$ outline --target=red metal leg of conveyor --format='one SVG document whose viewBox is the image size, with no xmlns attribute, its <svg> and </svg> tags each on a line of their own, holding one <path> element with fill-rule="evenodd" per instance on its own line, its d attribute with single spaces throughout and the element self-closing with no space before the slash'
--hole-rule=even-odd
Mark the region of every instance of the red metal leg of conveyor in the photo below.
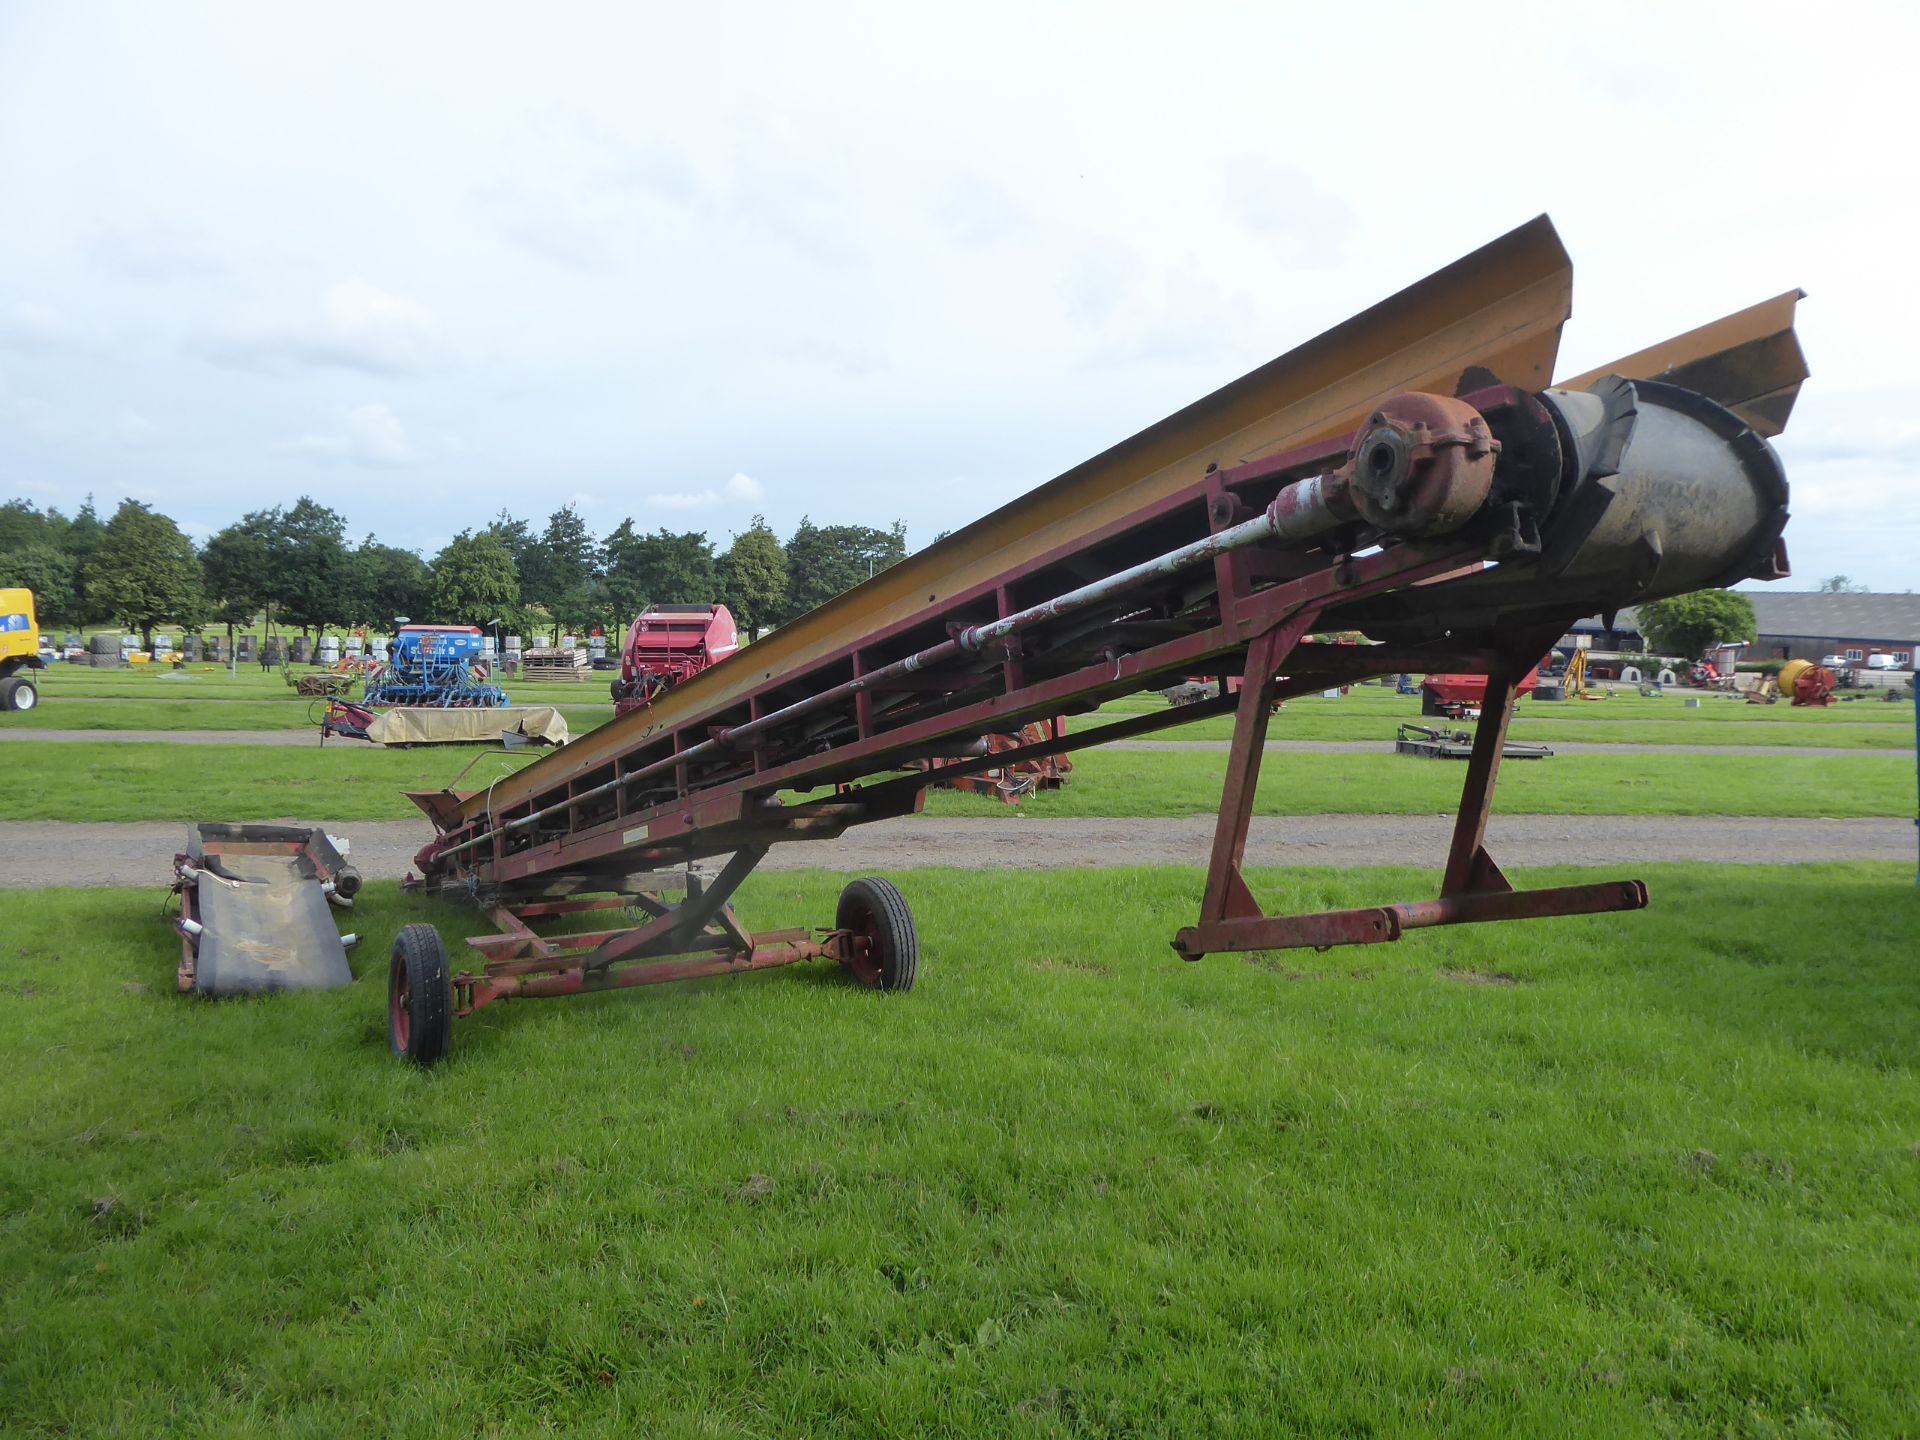
<svg viewBox="0 0 1920 1440">
<path fill-rule="evenodd" d="M 1407 930 L 1442 925 L 1637 910 L 1647 905 L 1647 887 L 1638 880 L 1516 891 L 1485 847 L 1485 835 L 1518 682 L 1533 662 L 1530 650 L 1489 667 L 1486 695 L 1469 762 L 1438 900 L 1289 916 L 1266 916 L 1242 875 L 1242 864 L 1276 683 L 1273 670 L 1284 667 L 1292 639 L 1286 626 L 1265 633 L 1250 646 L 1199 924 L 1180 931 L 1172 945 L 1185 959 L 1198 960 L 1207 953 L 1381 943 L 1398 940 Z"/>
</svg>

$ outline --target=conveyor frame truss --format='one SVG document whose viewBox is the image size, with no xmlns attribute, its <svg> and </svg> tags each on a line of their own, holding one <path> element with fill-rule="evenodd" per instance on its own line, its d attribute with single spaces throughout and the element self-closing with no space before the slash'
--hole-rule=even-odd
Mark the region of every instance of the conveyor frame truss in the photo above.
<svg viewBox="0 0 1920 1440">
<path fill-rule="evenodd" d="M 508 996 L 552 995 L 832 958 L 870 979 L 869 940 L 857 925 L 749 934 L 728 902 L 768 848 L 918 811 L 931 782 L 1231 714 L 1235 724 L 1198 922 L 1173 938 L 1179 955 L 1389 942 L 1418 927 L 1643 909 L 1648 891 L 1636 880 L 1517 891 L 1486 848 L 1488 820 L 1518 683 L 1577 618 L 1638 600 L 1784 572 L 1785 481 L 1763 436 L 1782 425 L 1804 371 L 1786 297 L 1633 357 L 1706 376 L 1699 391 L 1604 376 L 1574 394 L 1504 383 L 1500 372 L 1547 374 L 1565 301 L 1564 255 L 1542 220 L 1243 382 L 1295 429 L 1279 431 L 1232 387 L 1140 436 L 884 576 L 489 790 L 416 795 L 440 834 L 419 856 L 425 885 L 488 909 L 501 932 L 471 941 L 485 963 L 452 982 L 461 1014 Z M 1436 899 L 1317 914 L 1268 915 L 1242 873 L 1248 830 L 1275 702 L 1402 671 L 1486 674 L 1489 682 Z M 1311 361 L 1358 342 L 1350 326 L 1388 335 L 1399 372 L 1451 393 L 1387 383 L 1315 430 Z M 1454 323 L 1472 342 L 1404 337 L 1394 321 L 1516 265 L 1516 245 L 1535 257 L 1510 302 L 1482 287 Z M 1207 699 L 1068 730 L 1054 720 L 1192 676 L 1210 676 Z M 980 739 L 1038 722 L 1046 738 L 990 754 Z M 628 907 L 643 912 L 640 924 L 569 933 L 565 927 Z M 1160 466 L 1128 491 L 1105 476 Z M 1018 513 L 1049 516 L 1039 532 L 1018 530 Z M 717 876 L 703 877 L 694 862 L 726 855 Z M 1262 425 L 1293 443 L 1249 441 Z M 1376 643 L 1339 643 L 1322 637 L 1351 631 Z M 1058 537 L 1021 550 L 1023 532 Z M 1086 523 L 1062 500 L 1084 495 Z"/>
</svg>

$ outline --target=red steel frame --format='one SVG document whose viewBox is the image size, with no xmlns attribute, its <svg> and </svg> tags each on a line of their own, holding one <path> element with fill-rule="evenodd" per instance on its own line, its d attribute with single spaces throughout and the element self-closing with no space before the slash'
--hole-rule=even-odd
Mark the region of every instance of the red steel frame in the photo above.
<svg viewBox="0 0 1920 1440">
<path fill-rule="evenodd" d="M 1571 294 L 1571 263 L 1543 216 L 1016 500 L 632 713 L 484 791 L 415 795 L 439 834 L 417 857 L 426 884 L 489 908 L 502 933 L 473 942 L 487 963 L 455 981 L 463 1012 L 511 995 L 558 994 L 832 956 L 861 973 L 868 918 L 828 932 L 745 933 L 726 901 L 772 843 L 837 835 L 849 826 L 917 810 L 927 784 L 1231 712 L 1238 715 L 1200 917 L 1175 940 L 1180 952 L 1387 941 L 1422 926 L 1643 907 L 1638 882 L 1516 893 L 1486 849 L 1486 827 L 1516 680 L 1578 616 L 1693 588 L 1784 574 L 1785 477 L 1760 437 L 1780 432 L 1807 369 L 1792 331 L 1795 291 L 1564 384 L 1587 393 L 1572 409 L 1545 396 Z M 1266 916 L 1249 890 L 1241 866 L 1272 701 L 1354 680 L 1406 671 L 1486 674 L 1490 681 L 1437 900 L 1320 915 Z M 978 738 L 1097 709 L 1103 701 L 1197 674 L 1220 678 L 1211 699 L 982 755 Z M 1329 431 L 1408 402 L 1391 420 L 1417 472 L 1377 469 L 1379 431 L 1325 439 Z M 573 922 L 628 903 L 648 914 L 640 926 L 542 936 L 535 924 Z M 1725 458 L 1659 448 L 1684 411 Z M 1314 630 L 1360 630 L 1383 645 L 1316 645 Z M 733 855 L 711 885 L 691 871 L 694 860 Z M 1611 376 L 1672 382 L 1642 396 Z M 685 901 L 659 900 L 683 865 Z M 1453 578 L 1490 561 L 1513 569 Z M 1611 469 L 1624 453 L 1656 463 Z"/>
<path fill-rule="evenodd" d="M 1108 648 L 1060 673 L 1033 675 L 1026 637 L 1071 624 L 1076 614 L 1132 613 L 1179 575 L 1166 556 L 1035 606 L 1016 603 L 1021 581 L 1063 559 L 1051 555 L 946 608 L 949 640 L 900 653 L 904 625 L 853 647 L 839 664 L 846 679 L 803 692 L 797 700 L 755 696 L 746 716 L 646 737 L 611 766 L 462 826 L 445 810 L 448 796 L 420 797 L 450 823 L 421 859 L 443 886 L 486 905 L 501 932 L 470 941 L 487 963 L 455 979 L 456 1012 L 464 1015 L 502 998 L 550 996 L 775 966 L 823 956 L 854 964 L 859 938 L 850 931 L 746 933 L 726 902 L 773 842 L 835 836 L 850 825 L 917 811 L 929 782 L 1188 723 L 1204 714 L 1235 712 L 1236 724 L 1199 922 L 1174 939 L 1179 954 L 1393 941 L 1415 927 L 1640 909 L 1648 896 L 1638 880 L 1517 892 L 1487 852 L 1484 838 L 1516 684 L 1582 609 L 1481 647 L 1314 644 L 1305 638 L 1343 605 L 1460 573 L 1500 550 L 1484 525 L 1469 533 L 1312 556 L 1275 545 L 1184 547 L 1190 572 L 1210 563 L 1216 603 L 1198 620 L 1190 613 L 1163 638 Z M 1273 703 L 1344 682 L 1406 670 L 1486 674 L 1490 682 L 1437 900 L 1293 917 L 1265 915 L 1245 882 L 1241 864 Z M 1219 694 L 1199 703 L 1060 734 L 1010 750 L 945 759 L 937 771 L 869 779 L 930 748 L 1098 703 L 1195 670 L 1220 674 Z M 1244 530 L 1245 497 L 1271 495 L 1278 516 L 1308 487 L 1293 482 L 1328 470 L 1356 445 L 1357 433 L 1219 472 L 1160 510 L 1203 505 L 1211 537 Z M 686 901 L 671 907 L 654 897 L 670 882 L 621 872 L 670 866 L 725 851 L 733 856 L 710 885 L 688 870 Z M 530 922 L 636 904 L 650 915 L 642 925 L 542 937 Z M 849 722 L 816 750 L 780 742 L 775 729 L 815 715 Z M 1539 423 L 1532 397 L 1500 386 L 1468 398 L 1487 412 Z M 774 792 L 829 786 L 836 793 L 787 807 Z M 878 702 L 897 698 L 908 718 L 883 725 Z M 614 898 L 565 898 L 593 887 L 615 890 Z M 966 624 L 986 600 L 992 619 Z"/>
<path fill-rule="evenodd" d="M 850 931 L 833 931 L 816 940 L 807 929 L 765 931 L 749 936 L 724 900 L 731 888 L 726 872 L 710 889 L 699 875 L 631 877 L 615 893 L 576 898 L 500 900 L 487 911 L 500 933 L 470 938 L 469 943 L 485 960 L 479 972 L 462 971 L 452 979 L 455 1014 L 463 1017 L 503 998 L 545 998 L 771 968 L 817 958 L 830 958 L 858 969 L 871 943 L 869 937 Z M 628 908 L 645 909 L 652 917 L 644 925 L 540 935 L 530 922 Z M 687 888 L 689 900 L 671 907 L 657 898 L 662 889 Z M 761 850 L 731 878 L 734 884 L 765 853 Z"/>
</svg>

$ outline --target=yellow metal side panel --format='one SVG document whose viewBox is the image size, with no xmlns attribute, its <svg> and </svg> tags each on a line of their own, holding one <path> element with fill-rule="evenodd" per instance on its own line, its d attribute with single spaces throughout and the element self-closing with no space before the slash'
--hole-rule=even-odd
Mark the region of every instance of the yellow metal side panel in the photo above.
<svg viewBox="0 0 1920 1440">
<path fill-rule="evenodd" d="M 38 654 L 39 638 L 32 591 L 22 588 L 0 588 L 0 616 L 17 615 L 25 617 L 25 628 L 18 630 L 0 629 L 0 660 L 13 659 Z"/>
<path fill-rule="evenodd" d="M 1197 483 L 1210 463 L 1229 464 L 1351 429 L 1380 401 L 1411 388 L 1453 393 L 1465 375 L 1476 385 L 1500 381 L 1535 390 L 1549 384 L 1562 326 L 1571 308 L 1572 265 L 1548 218 L 1541 216 L 841 595 L 663 696 L 655 705 L 584 735 L 561 752 L 495 785 L 490 804 L 500 808 L 604 763 L 650 734 L 735 703 L 775 677 L 803 670 L 950 597 L 988 582 Z M 462 805 L 463 820 L 486 810 L 489 797 L 476 795 Z"/>
<path fill-rule="evenodd" d="M 1666 381 L 1702 393 L 1735 411 L 1760 434 L 1772 437 L 1784 430 L 1800 385 L 1810 374 L 1794 330 L 1796 305 L 1805 296 L 1797 288 L 1584 374 L 1555 382 L 1560 388 L 1583 389 L 1609 375 Z"/>
</svg>

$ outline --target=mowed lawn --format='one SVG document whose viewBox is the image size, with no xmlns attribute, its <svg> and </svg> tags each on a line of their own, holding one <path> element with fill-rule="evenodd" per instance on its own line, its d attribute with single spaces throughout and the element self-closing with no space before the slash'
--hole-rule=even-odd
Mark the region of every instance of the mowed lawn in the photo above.
<svg viewBox="0 0 1920 1440">
<path fill-rule="evenodd" d="M 444 788 L 466 771 L 459 787 L 476 790 L 547 753 L 443 746 L 390 751 L 351 742 L 295 747 L 248 746 L 238 740 L 232 747 L 186 747 L 160 742 L 4 742 L 10 783 L 0 789 L 0 820 L 245 820 L 290 816 L 339 821 L 409 818 L 417 813 L 401 792 Z M 1567 754 L 1503 767 L 1497 806 L 1508 813 L 1869 817 L 1910 814 L 1915 792 L 1912 753 L 1778 756 L 1730 754 Z M 1218 807 L 1227 756 L 1222 752 L 1095 750 L 1075 754 L 1070 785 L 1030 799 L 1016 811 L 987 798 L 934 789 L 926 808 L 935 815 L 1160 817 L 1212 813 Z M 1429 814 L 1450 811 L 1457 803 L 1465 765 L 1396 755 L 1384 744 L 1379 754 L 1297 753 L 1266 758 L 1255 811 L 1265 816 L 1348 813 Z"/>
<path fill-rule="evenodd" d="M 1550 743 L 1747 746 L 1785 745 L 1912 752 L 1914 744 L 1911 706 L 1859 700 L 1825 709 L 1751 705 L 1710 694 L 1693 710 L 1678 693 L 1648 698 L 1624 689 L 1607 702 L 1523 702 L 1516 712 L 1515 737 Z M 0 739 L 10 725 L 69 730 L 316 730 L 324 704 L 294 696 L 277 674 L 207 672 L 99 672 L 55 667 L 43 688 L 42 704 L 29 716 L 0 718 Z M 1337 698 L 1310 696 L 1293 700 L 1271 722 L 1274 740 L 1392 741 L 1398 723 L 1455 724 L 1420 717 L 1420 700 L 1381 687 L 1360 686 Z M 514 703 L 558 705 L 576 736 L 614 718 L 603 677 L 582 685 L 506 683 Z M 1162 697 L 1148 693 L 1108 703 L 1098 716 L 1073 721 L 1076 728 L 1167 708 Z M 1225 741 L 1232 733 L 1231 717 L 1209 717 L 1161 732 L 1164 739 Z"/>
<path fill-rule="evenodd" d="M 1910 1435 L 1920 1411 L 1920 980 L 1911 943 L 1920 911 L 1910 866 L 1654 867 L 1649 913 L 1416 933 L 1396 946 L 1177 962 L 1165 942 L 1194 913 L 1198 872 L 1159 870 L 1006 878 L 919 871 L 902 877 L 925 938 L 921 985 L 905 997 L 857 991 L 824 965 L 582 1000 L 508 1003 L 458 1025 L 452 1061 L 424 1074 L 387 1057 L 382 1010 L 386 947 L 399 923 L 432 917 L 458 935 L 475 917 L 371 886 L 357 914 L 359 985 L 330 994 L 211 1004 L 171 993 L 177 946 L 151 891 L 0 893 L 0 1111 L 9 1144 L 0 1197 L 0 1432 L 18 1435 L 1273 1435 L 1278 1433 L 1801 1437 Z M 1401 870 L 1255 875 L 1262 896 L 1313 909 L 1430 894 L 1434 877 Z M 841 879 L 813 872 L 752 881 L 741 904 L 750 925 L 826 921 Z"/>
<path fill-rule="evenodd" d="M 184 671 L 133 669 L 112 672 L 56 665 L 41 673 L 41 704 L 29 715 L 0 717 L 0 740 L 10 726 L 71 730 L 233 730 L 317 729 L 326 702 L 296 695 L 277 671 L 261 674 L 256 667 L 229 677 L 226 671 L 193 666 Z M 605 675 L 598 673 L 585 683 L 529 685 L 506 681 L 513 703 L 561 706 L 576 734 L 613 717 Z M 295 675 L 318 673 L 297 667 Z"/>
<path fill-rule="evenodd" d="M 25 714 L 0 718 L 0 741 L 10 727 L 79 731 L 232 731 L 240 743 L 245 743 L 244 732 L 307 731 L 318 745 L 319 729 L 328 704 L 324 700 L 305 698 L 231 699 L 191 702 L 143 698 L 56 698 L 50 701 L 43 696 L 41 705 Z M 589 705 L 556 706 L 567 720 L 574 736 L 614 718 L 611 701 Z M 546 705 L 553 702 L 537 700 L 523 703 Z"/>
<path fill-rule="evenodd" d="M 1914 749 L 1914 712 L 1908 702 L 1853 701 L 1824 708 L 1754 705 L 1712 694 L 1698 696 L 1699 708 L 1689 709 L 1682 694 L 1646 697 L 1624 690 L 1605 701 L 1543 702 L 1526 697 L 1516 708 L 1511 734 L 1520 740 L 1649 745 L 1805 745 L 1830 748 Z M 1270 720 L 1270 740 L 1392 740 L 1400 722 L 1474 730 L 1474 722 L 1421 716 L 1421 700 L 1381 687 L 1359 686 L 1335 698 L 1316 695 L 1291 700 Z M 1166 738 L 1223 741 L 1231 738 L 1234 722 L 1231 716 L 1206 717 L 1166 732 Z M 1157 695 L 1143 693 L 1107 703 L 1093 723 L 1163 710 L 1166 702 Z"/>
</svg>

